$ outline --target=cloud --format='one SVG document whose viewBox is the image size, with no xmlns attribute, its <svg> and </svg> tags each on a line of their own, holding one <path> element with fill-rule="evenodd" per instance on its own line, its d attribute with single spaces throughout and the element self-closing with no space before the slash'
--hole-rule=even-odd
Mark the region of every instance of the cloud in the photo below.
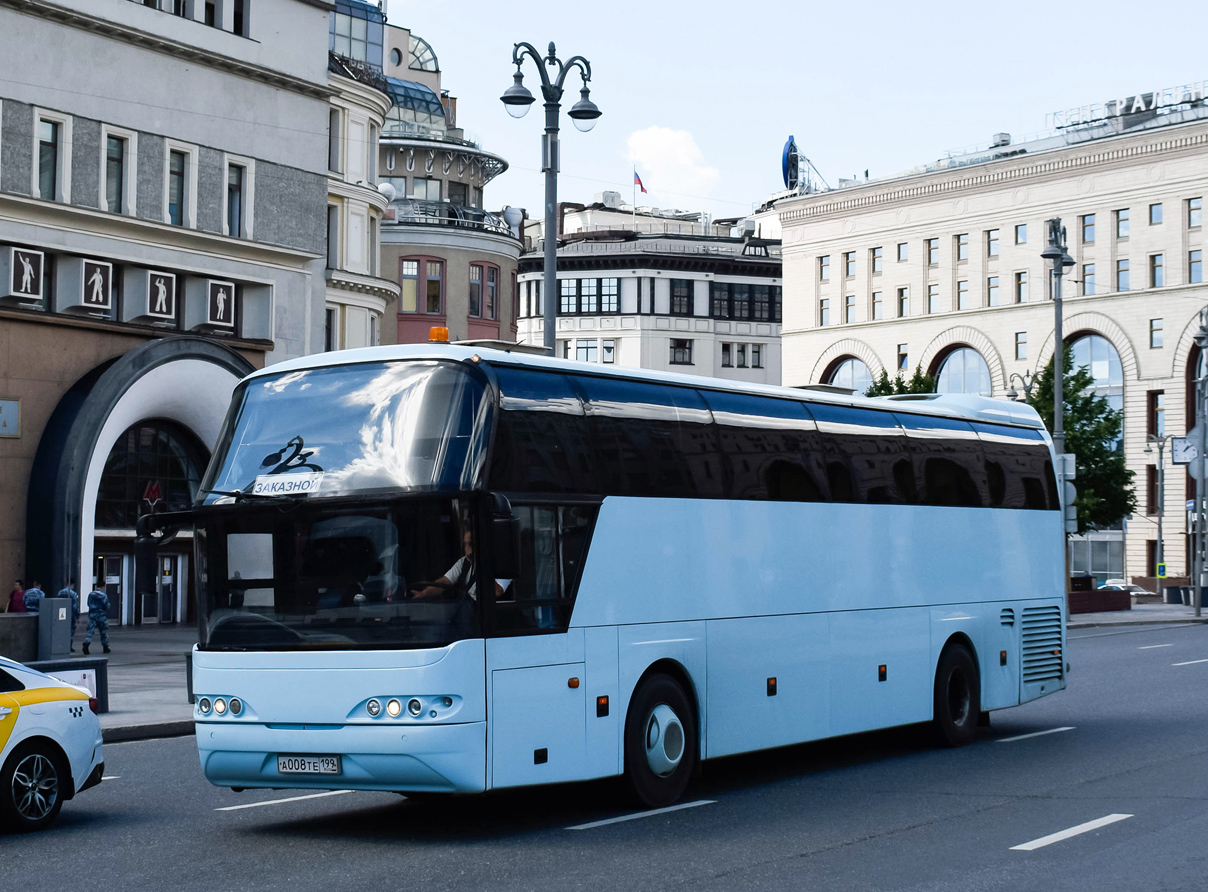
<svg viewBox="0 0 1208 892">
<path fill-rule="evenodd" d="M 708 166 L 691 132 L 656 126 L 631 133 L 627 140 L 629 160 L 636 164 L 646 186 L 652 193 L 677 193 L 675 197 L 681 200 L 692 196 L 707 197 L 718 182 L 720 174 L 716 168 Z"/>
</svg>

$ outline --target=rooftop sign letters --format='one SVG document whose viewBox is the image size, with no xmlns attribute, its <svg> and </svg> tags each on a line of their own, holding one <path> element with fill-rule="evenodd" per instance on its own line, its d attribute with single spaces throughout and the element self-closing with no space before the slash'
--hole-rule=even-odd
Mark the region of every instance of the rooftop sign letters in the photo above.
<svg viewBox="0 0 1208 892">
<path fill-rule="evenodd" d="M 1094 103 L 1053 112 L 1046 116 L 1046 129 L 1057 129 L 1150 111 L 1156 111 L 1162 108 L 1203 101 L 1208 88 L 1208 81 L 1199 81 L 1188 84 L 1156 90 L 1149 93 L 1141 93 L 1100 103 Z"/>
</svg>

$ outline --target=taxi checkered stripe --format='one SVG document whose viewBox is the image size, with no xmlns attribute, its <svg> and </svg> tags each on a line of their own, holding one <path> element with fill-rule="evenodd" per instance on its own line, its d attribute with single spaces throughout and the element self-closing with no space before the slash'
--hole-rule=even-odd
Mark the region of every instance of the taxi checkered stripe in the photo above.
<svg viewBox="0 0 1208 892">
<path fill-rule="evenodd" d="M 78 718 L 83 717 L 83 706 L 69 706 L 69 711 L 73 717 Z"/>
</svg>

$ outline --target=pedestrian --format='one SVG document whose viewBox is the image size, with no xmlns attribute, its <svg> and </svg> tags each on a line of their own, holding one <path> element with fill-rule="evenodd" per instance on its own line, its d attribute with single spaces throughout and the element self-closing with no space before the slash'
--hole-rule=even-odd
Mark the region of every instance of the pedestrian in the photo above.
<svg viewBox="0 0 1208 892">
<path fill-rule="evenodd" d="M 45 593 L 41 590 L 39 581 L 35 578 L 31 587 L 26 589 L 23 597 L 25 612 L 31 613 L 35 613 L 39 612 L 39 602 L 45 597 Z"/>
<path fill-rule="evenodd" d="M 75 580 L 71 579 L 66 587 L 59 591 L 57 597 L 62 598 L 69 598 L 71 601 L 71 628 L 70 651 L 74 653 L 74 637 L 77 628 L 80 615 L 80 597 L 75 585 Z"/>
<path fill-rule="evenodd" d="M 87 605 L 89 609 L 89 619 L 82 647 L 85 655 L 89 654 L 89 647 L 94 634 L 99 631 L 104 653 L 110 653 L 110 648 L 108 643 L 107 614 L 110 604 L 107 593 L 100 588 L 96 588 L 87 596 Z"/>
<path fill-rule="evenodd" d="M 14 584 L 13 590 L 11 591 L 7 607 L 7 612 L 14 613 L 21 613 L 25 612 L 24 603 L 24 589 L 22 580 L 17 579 Z"/>
</svg>

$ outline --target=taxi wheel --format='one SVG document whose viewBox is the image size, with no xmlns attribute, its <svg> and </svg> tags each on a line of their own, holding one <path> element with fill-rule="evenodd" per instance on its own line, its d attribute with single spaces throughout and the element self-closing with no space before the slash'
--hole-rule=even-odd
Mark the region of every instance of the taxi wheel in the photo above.
<svg viewBox="0 0 1208 892">
<path fill-rule="evenodd" d="M 62 806 L 66 775 L 59 756 L 45 743 L 30 741 L 16 748 L 0 770 L 0 821 L 9 829 L 20 832 L 40 830 L 54 822 Z"/>
</svg>

